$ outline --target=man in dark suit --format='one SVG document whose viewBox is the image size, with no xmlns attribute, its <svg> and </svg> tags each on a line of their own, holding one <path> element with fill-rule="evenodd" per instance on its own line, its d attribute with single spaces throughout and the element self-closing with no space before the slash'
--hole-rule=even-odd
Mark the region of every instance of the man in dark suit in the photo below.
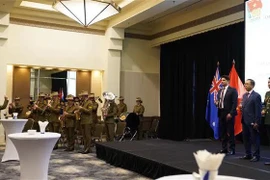
<svg viewBox="0 0 270 180">
<path fill-rule="evenodd" d="M 224 74 L 221 78 L 222 89 L 219 90 L 217 97 L 216 106 L 218 107 L 219 127 L 219 131 L 220 137 L 222 141 L 222 149 L 219 153 L 225 153 L 229 155 L 233 155 L 235 154 L 235 150 L 234 129 L 235 117 L 237 114 L 236 108 L 237 106 L 238 94 L 235 88 L 230 87 L 229 84 L 230 80 L 229 76 L 225 75 Z M 228 146 L 228 142 L 229 144 L 229 149 Z"/>
<path fill-rule="evenodd" d="M 242 121 L 243 137 L 246 155 L 240 158 L 241 159 L 246 159 L 251 161 L 252 162 L 256 162 L 260 160 L 260 142 L 259 129 L 258 129 L 261 122 L 261 115 L 262 107 L 261 96 L 256 92 L 253 89 L 255 85 L 255 81 L 251 79 L 247 79 L 245 83 L 245 88 L 248 92 L 243 95 L 242 108 Z M 252 154 L 251 149 L 251 145 L 254 145 L 254 151 Z"/>
</svg>

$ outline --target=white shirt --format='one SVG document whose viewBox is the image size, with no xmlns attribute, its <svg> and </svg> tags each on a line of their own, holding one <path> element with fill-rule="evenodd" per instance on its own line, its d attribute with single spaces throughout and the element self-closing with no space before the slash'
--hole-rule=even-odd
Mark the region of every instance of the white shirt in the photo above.
<svg viewBox="0 0 270 180">
<path fill-rule="evenodd" d="M 248 95 L 248 99 L 253 91 L 253 89 L 251 90 L 248 92 L 247 91 Z"/>
</svg>

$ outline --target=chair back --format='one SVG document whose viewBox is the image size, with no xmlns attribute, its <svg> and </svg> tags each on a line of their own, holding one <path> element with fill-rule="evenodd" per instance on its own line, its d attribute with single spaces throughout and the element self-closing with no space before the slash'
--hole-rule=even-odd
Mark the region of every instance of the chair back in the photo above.
<svg viewBox="0 0 270 180">
<path fill-rule="evenodd" d="M 153 133 L 156 133 L 158 128 L 159 123 L 159 119 L 158 118 L 154 118 L 152 121 L 151 127 L 149 131 Z"/>
</svg>

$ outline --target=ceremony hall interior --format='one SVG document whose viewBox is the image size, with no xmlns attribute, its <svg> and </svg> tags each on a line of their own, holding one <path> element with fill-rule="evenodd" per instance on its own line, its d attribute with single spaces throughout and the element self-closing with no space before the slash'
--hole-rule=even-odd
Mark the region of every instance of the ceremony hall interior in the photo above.
<svg viewBox="0 0 270 180">
<path fill-rule="evenodd" d="M 247 156 L 243 142 L 241 102 L 246 91 L 246 79 L 254 79 L 256 83 L 254 89 L 260 96 L 264 110 L 268 111 L 265 94 L 268 90 L 267 82 L 270 75 L 266 70 L 270 65 L 266 42 L 270 39 L 270 3 L 266 0 L 0 0 L 0 83 L 0 109 L 1 114 L 0 131 L 0 179 L 86 179 L 139 179 L 143 180 L 154 179 L 193 179 L 193 171 L 202 174 L 193 153 L 203 149 L 211 152 L 213 156 L 221 149 L 222 137 L 217 135 L 219 118 L 217 113 L 220 106 L 213 103 L 220 94 L 223 75 L 229 75 L 230 86 L 237 89 L 238 96 L 234 126 L 236 146 L 231 156 L 225 156 L 218 171 L 218 177 L 230 179 L 268 179 L 270 172 L 269 167 L 264 165 L 270 157 L 267 121 L 263 113 L 262 122 L 256 130 L 260 136 L 261 154 L 256 163 L 241 160 L 237 156 Z M 44 162 L 40 163 L 31 158 L 35 157 L 40 158 L 44 153 Z M 22 109 L 11 110 L 17 101 Z M 120 106 L 125 104 L 125 110 L 121 112 Z M 44 132 L 41 123 L 47 123 Z M 211 101 L 215 110 L 210 109 Z M 59 101 L 53 109 L 53 103 Z M 70 110 L 71 102 L 74 109 Z M 17 125 L 23 121 L 22 126 Z"/>
</svg>

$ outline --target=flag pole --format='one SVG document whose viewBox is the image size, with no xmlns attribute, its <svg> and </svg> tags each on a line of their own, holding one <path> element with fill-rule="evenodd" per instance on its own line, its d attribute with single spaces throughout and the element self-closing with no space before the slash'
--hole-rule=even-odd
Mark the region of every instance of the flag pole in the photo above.
<svg viewBox="0 0 270 180">
<path fill-rule="evenodd" d="M 235 65 L 235 61 L 234 58 L 232 63 L 234 64 L 232 65 Z"/>
<path fill-rule="evenodd" d="M 220 64 L 218 60 L 217 62 L 217 66 L 219 67 L 219 63 Z"/>
</svg>

